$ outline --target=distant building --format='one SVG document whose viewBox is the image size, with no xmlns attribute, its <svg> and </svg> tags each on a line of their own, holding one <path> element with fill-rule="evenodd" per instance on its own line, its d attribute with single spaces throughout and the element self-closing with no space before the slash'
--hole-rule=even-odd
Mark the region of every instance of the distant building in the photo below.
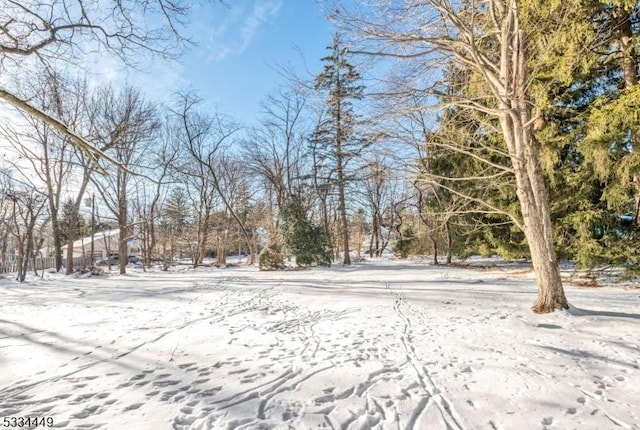
<svg viewBox="0 0 640 430">
<path fill-rule="evenodd" d="M 93 237 L 94 260 L 105 259 L 114 254 L 118 254 L 119 233 L 118 229 L 110 230 L 96 233 Z M 73 246 L 73 258 L 84 256 L 91 257 L 91 247 L 92 237 L 89 236 L 84 238 L 74 241 Z M 141 252 L 138 239 L 132 239 L 127 242 L 128 254 L 135 255 Z M 66 259 L 68 246 L 62 246 L 63 259 Z"/>
</svg>

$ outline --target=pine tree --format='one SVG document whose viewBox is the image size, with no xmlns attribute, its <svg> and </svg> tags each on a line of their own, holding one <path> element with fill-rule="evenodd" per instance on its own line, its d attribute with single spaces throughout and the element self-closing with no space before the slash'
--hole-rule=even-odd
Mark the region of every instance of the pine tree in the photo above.
<svg viewBox="0 0 640 430">
<path fill-rule="evenodd" d="M 634 172 L 639 168 L 634 148 L 634 131 L 640 127 L 639 117 L 630 113 L 638 111 L 638 87 L 630 69 L 637 69 L 636 54 L 630 42 L 633 37 L 632 17 L 636 2 L 569 1 L 562 5 L 548 5 L 543 8 L 532 7 L 526 25 L 537 28 L 555 25 L 561 21 L 565 30 L 556 37 L 537 37 L 532 67 L 535 72 L 532 86 L 536 104 L 541 109 L 536 136 L 543 144 L 544 152 L 543 164 L 550 189 L 552 218 L 554 222 L 556 242 L 562 255 L 588 267 L 604 262 L 611 264 L 625 263 L 630 259 L 639 261 L 635 246 L 633 229 L 620 230 L 620 214 L 633 214 Z M 564 8 L 565 13 L 559 13 L 559 8 Z"/>
<path fill-rule="evenodd" d="M 66 242 L 70 243 L 83 236 L 86 230 L 86 222 L 80 215 L 75 208 L 74 200 L 68 199 L 63 203 L 60 225 L 62 226 L 61 237 L 62 244 Z"/>
<path fill-rule="evenodd" d="M 188 229 L 190 221 L 190 213 L 187 192 L 182 188 L 179 187 L 172 190 L 166 201 L 164 206 L 161 211 L 161 225 L 169 242 L 169 252 L 166 256 L 169 262 L 172 260 L 176 252 L 180 250 L 179 239 L 184 239 Z"/>
<path fill-rule="evenodd" d="M 335 184 L 338 194 L 344 257 L 343 264 L 350 265 L 349 232 L 345 191 L 349 178 L 347 171 L 347 163 L 360 152 L 363 146 L 363 140 L 358 138 L 355 131 L 357 120 L 352 101 L 362 99 L 364 87 L 358 83 L 361 79 L 360 75 L 348 61 L 348 50 L 342 43 L 337 33 L 334 38 L 332 46 L 327 48 L 332 52 L 321 60 L 325 63 L 322 72 L 316 77 L 315 89 L 324 92 L 327 118 L 318 125 L 313 136 L 314 141 L 325 148 L 336 172 Z"/>
<path fill-rule="evenodd" d="M 163 218 L 165 225 L 169 226 L 172 232 L 179 235 L 182 234 L 187 226 L 189 218 L 189 209 L 186 191 L 182 188 L 176 188 L 171 191 L 162 211 Z"/>
<path fill-rule="evenodd" d="M 283 209 L 281 214 L 280 233 L 285 245 L 286 250 L 292 255 L 296 257 L 296 263 L 298 266 L 319 265 L 331 265 L 331 250 L 329 234 L 324 228 L 314 225 L 308 218 L 307 211 L 298 197 L 291 196 Z"/>
</svg>

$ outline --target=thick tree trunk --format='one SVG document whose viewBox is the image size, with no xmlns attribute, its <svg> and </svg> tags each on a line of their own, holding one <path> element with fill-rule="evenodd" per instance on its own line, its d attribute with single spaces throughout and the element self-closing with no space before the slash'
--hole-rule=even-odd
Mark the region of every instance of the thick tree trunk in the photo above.
<svg viewBox="0 0 640 430">
<path fill-rule="evenodd" d="M 522 220 L 522 227 L 529 246 L 533 267 L 537 277 L 538 296 L 532 308 L 537 313 L 546 313 L 569 308 L 564 292 L 555 250 L 550 212 L 549 198 L 540 161 L 540 144 L 534 137 L 532 127 L 531 106 L 527 91 L 527 65 L 528 57 L 525 34 L 519 27 L 517 4 L 513 1 L 511 10 L 504 22 L 503 34 L 510 36 L 503 41 L 500 74 L 500 79 L 503 85 L 499 99 L 501 110 L 499 118 L 502 131 L 511 160 L 516 180 L 517 195 L 520 205 Z"/>
<path fill-rule="evenodd" d="M 523 230 L 529 246 L 533 267 L 537 277 L 538 296 L 533 306 L 534 313 L 545 313 L 569 308 L 564 292 L 560 275 L 553 239 L 548 193 L 539 161 L 539 145 L 532 136 L 527 136 L 528 132 L 519 125 L 511 130 L 516 141 L 515 146 L 523 149 L 522 156 L 517 158 L 512 156 L 517 186 L 517 191 L 523 222 Z"/>
</svg>

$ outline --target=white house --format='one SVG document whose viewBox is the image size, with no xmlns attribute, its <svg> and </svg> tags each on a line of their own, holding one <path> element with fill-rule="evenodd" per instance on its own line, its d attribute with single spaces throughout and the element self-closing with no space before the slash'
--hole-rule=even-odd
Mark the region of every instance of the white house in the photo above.
<svg viewBox="0 0 640 430">
<path fill-rule="evenodd" d="M 94 258 L 97 260 L 108 258 L 110 255 L 118 253 L 119 229 L 114 229 L 94 234 L 92 239 L 91 235 L 73 242 L 73 257 L 91 256 L 91 244 L 93 239 Z M 128 254 L 140 254 L 140 247 L 137 239 L 132 239 L 127 242 Z M 62 246 L 63 259 L 66 259 L 68 246 Z"/>
</svg>

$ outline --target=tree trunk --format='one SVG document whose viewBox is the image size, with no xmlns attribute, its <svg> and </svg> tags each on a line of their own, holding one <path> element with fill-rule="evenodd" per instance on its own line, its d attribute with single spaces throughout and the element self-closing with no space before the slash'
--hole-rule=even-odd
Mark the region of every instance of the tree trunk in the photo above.
<svg viewBox="0 0 640 430">
<path fill-rule="evenodd" d="M 347 216 L 346 203 L 344 188 L 344 183 L 339 183 L 339 199 L 340 209 L 341 225 L 341 229 L 343 244 L 343 265 L 350 265 L 351 263 L 350 257 L 349 240 L 349 228 Z M 342 175 L 342 173 L 338 173 L 339 179 Z"/>
<path fill-rule="evenodd" d="M 73 266 L 73 243 L 74 239 L 72 236 L 68 236 L 69 238 L 67 242 L 67 250 L 66 259 L 65 274 L 68 275 L 72 274 L 74 269 Z"/>
<path fill-rule="evenodd" d="M 616 26 L 619 28 L 619 39 L 618 37 L 619 50 L 622 56 L 622 68 L 624 80 L 624 88 L 629 89 L 638 84 L 638 62 L 635 44 L 632 23 L 632 17 L 629 11 L 624 10 L 622 7 L 617 7 L 614 13 L 617 20 Z M 635 208 L 633 221 L 634 225 L 640 225 L 640 221 L 638 217 L 640 214 L 640 175 L 634 174 L 632 182 L 635 189 Z M 640 152 L 640 133 L 636 130 L 631 129 L 630 136 L 631 147 L 633 152 Z"/>
<path fill-rule="evenodd" d="M 118 202 L 118 221 L 119 237 L 118 244 L 119 266 L 119 273 L 122 275 L 126 274 L 126 266 L 128 262 L 128 250 L 127 243 L 129 235 L 127 226 L 128 212 L 126 194 L 126 182 L 122 181 L 125 185 L 120 191 L 120 194 Z"/>
<path fill-rule="evenodd" d="M 227 237 L 226 230 L 221 238 L 220 232 L 218 235 L 217 247 L 216 252 L 216 261 L 218 266 L 225 266 L 227 261 L 226 256 L 226 247 Z"/>
<path fill-rule="evenodd" d="M 204 218 L 201 225 L 201 229 L 199 233 L 198 242 L 196 246 L 196 255 L 194 261 L 194 269 L 198 266 L 203 264 L 204 256 L 206 249 L 207 241 L 209 230 L 210 219 L 209 214 L 209 210 L 207 210 Z"/>
<path fill-rule="evenodd" d="M 438 257 L 438 249 L 437 242 L 435 237 L 435 233 L 431 233 L 433 234 L 429 234 L 429 238 L 432 243 L 433 249 L 433 262 L 434 266 L 439 264 Z"/>
<path fill-rule="evenodd" d="M 382 215 L 380 212 L 379 207 L 376 213 L 377 213 L 376 233 L 375 240 L 375 253 L 377 257 L 382 257 L 382 247 L 381 243 L 385 241 L 384 240 L 382 229 L 382 222 L 383 224 Z"/>
<path fill-rule="evenodd" d="M 50 203 L 51 219 L 51 223 L 53 238 L 54 253 L 55 263 L 56 272 L 59 272 L 63 265 L 62 256 L 62 248 L 61 231 L 60 224 L 58 218 L 57 209 Z"/>
<path fill-rule="evenodd" d="M 126 274 L 126 267 L 128 263 L 128 249 L 127 245 L 128 231 L 126 223 L 119 223 L 119 239 L 118 244 L 119 266 L 119 272 L 121 275 Z"/>
<path fill-rule="evenodd" d="M 532 136 L 528 136 L 526 131 L 521 127 L 512 130 L 516 133 L 516 145 L 522 145 L 524 152 L 524 157 L 518 158 L 512 156 L 517 186 L 517 191 L 523 222 L 523 230 L 529 246 L 533 267 L 537 277 L 538 296 L 533 306 L 533 310 L 537 313 L 546 313 L 568 308 L 568 304 L 564 293 L 553 241 L 548 194 L 543 175 L 538 159 L 539 153 L 539 145 Z"/>
<path fill-rule="evenodd" d="M 77 212 L 74 207 L 74 212 L 68 216 L 70 217 L 66 226 L 68 242 L 67 240 L 67 251 L 66 266 L 65 275 L 71 275 L 74 270 L 73 259 L 74 249 L 73 244 L 76 238 L 77 220 Z"/>
<path fill-rule="evenodd" d="M 452 263 L 452 237 L 451 230 L 449 222 L 449 219 L 447 219 L 444 224 L 445 228 L 445 232 L 447 241 L 447 250 L 446 261 L 447 265 Z"/>
<path fill-rule="evenodd" d="M 524 31 L 519 29 L 517 4 L 513 1 L 511 11 L 503 24 L 503 35 L 509 35 L 508 40 L 503 40 L 500 74 L 500 80 L 503 85 L 499 100 L 501 111 L 499 118 L 501 128 L 513 166 L 522 219 L 522 227 L 529 246 L 533 267 L 537 277 L 538 296 L 533 306 L 534 313 L 546 313 L 569 308 L 564 292 L 554 245 L 548 193 L 540 163 L 540 145 L 533 135 L 530 103 L 527 92 L 527 64 L 528 56 Z"/>
<path fill-rule="evenodd" d="M 23 262 L 24 258 L 21 250 L 19 255 L 18 256 L 16 260 L 16 267 L 17 273 L 16 280 L 21 283 L 25 281 L 26 275 L 26 271 L 23 270 Z M 21 246 L 20 246 L 20 250 L 23 247 Z"/>
</svg>

